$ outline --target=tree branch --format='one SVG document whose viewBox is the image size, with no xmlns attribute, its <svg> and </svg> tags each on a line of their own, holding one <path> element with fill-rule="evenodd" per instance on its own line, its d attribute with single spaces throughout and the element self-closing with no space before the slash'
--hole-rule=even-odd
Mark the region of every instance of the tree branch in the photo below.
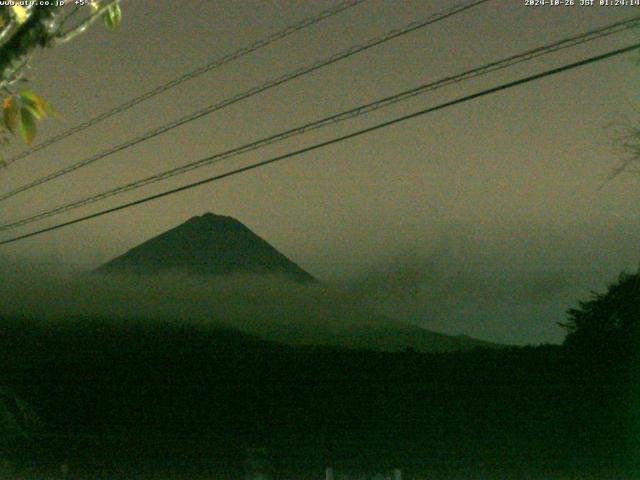
<svg viewBox="0 0 640 480">
<path fill-rule="evenodd" d="M 103 14 L 107 12 L 110 7 L 121 2 L 121 0 L 114 0 L 104 5 L 97 10 L 90 16 L 74 28 L 64 33 L 60 33 L 52 37 L 47 45 L 56 46 L 68 42 L 77 36 L 83 33 L 97 20 L 102 17 Z"/>
<path fill-rule="evenodd" d="M 39 46 L 46 46 L 51 33 L 51 29 L 54 28 L 56 16 L 60 13 L 61 7 L 46 6 L 34 8 L 29 17 L 8 41 L 0 47 L 0 88 L 9 85 L 20 78 L 20 73 L 28 63 L 29 58 L 35 49 Z"/>
</svg>

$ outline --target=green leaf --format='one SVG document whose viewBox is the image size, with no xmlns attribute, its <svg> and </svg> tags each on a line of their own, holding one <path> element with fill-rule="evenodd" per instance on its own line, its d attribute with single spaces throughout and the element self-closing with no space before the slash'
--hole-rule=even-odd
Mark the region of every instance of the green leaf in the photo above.
<svg viewBox="0 0 640 480">
<path fill-rule="evenodd" d="M 31 90 L 23 90 L 19 92 L 19 95 L 22 99 L 24 101 L 38 106 L 38 109 L 45 101 L 37 94 Z"/>
<path fill-rule="evenodd" d="M 122 18 L 122 14 L 120 6 L 117 2 L 108 7 L 107 11 L 104 13 L 103 17 L 105 24 L 109 29 L 113 30 L 117 28 L 121 22 Z"/>
<path fill-rule="evenodd" d="M 37 120 L 41 120 L 45 118 L 46 117 L 46 113 L 45 112 L 38 109 L 32 105 L 30 104 L 25 103 L 23 107 L 23 109 L 27 109 Z"/>
<path fill-rule="evenodd" d="M 18 103 L 14 97 L 6 97 L 3 103 L 3 109 L 4 123 L 9 131 L 15 134 L 19 121 L 20 111 Z"/>
<path fill-rule="evenodd" d="M 21 117 L 19 125 L 19 131 L 26 144 L 30 145 L 35 137 L 37 129 L 36 122 L 36 118 L 26 106 L 21 109 Z"/>
<path fill-rule="evenodd" d="M 57 116 L 57 113 L 53 107 L 39 95 L 30 90 L 24 90 L 20 92 L 20 97 L 24 105 L 29 107 L 36 118 L 41 119 L 45 118 L 48 115 Z"/>
</svg>

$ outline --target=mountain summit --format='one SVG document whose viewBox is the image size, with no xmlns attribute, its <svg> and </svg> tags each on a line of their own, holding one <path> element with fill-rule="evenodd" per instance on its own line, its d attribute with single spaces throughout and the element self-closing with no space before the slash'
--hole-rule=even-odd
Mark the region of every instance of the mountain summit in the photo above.
<svg viewBox="0 0 640 480">
<path fill-rule="evenodd" d="M 240 222 L 234 218 L 207 213 L 194 218 L 143 243 L 98 268 L 96 273 L 118 273 L 151 274 L 170 272 L 178 272 L 203 275 L 220 275 L 237 273 L 284 274 L 303 281 L 315 281 L 312 276 L 286 257 Z"/>
<path fill-rule="evenodd" d="M 379 315 L 354 305 L 326 297 L 331 302 L 327 303 L 320 291 L 307 297 L 297 289 L 291 289 L 291 295 L 280 303 L 280 297 L 271 297 L 270 291 L 250 300 L 252 310 L 238 312 L 233 301 L 223 297 L 214 301 L 215 307 L 207 310 L 207 314 L 226 325 L 239 324 L 240 331 L 280 343 L 302 345 L 328 345 L 392 351 L 411 349 L 428 352 L 466 350 L 478 347 L 495 347 L 495 345 L 469 338 L 442 334 Z M 301 282 L 316 282 L 312 276 L 286 257 L 235 218 L 206 213 L 148 240 L 98 268 L 96 272 L 102 274 L 129 274 L 148 275 L 166 273 L 184 273 L 208 276 L 240 273 L 259 274 L 283 274 Z M 188 306 L 189 298 L 188 292 L 181 300 L 177 298 L 175 302 Z M 239 289 L 235 298 L 245 300 L 243 290 Z"/>
</svg>

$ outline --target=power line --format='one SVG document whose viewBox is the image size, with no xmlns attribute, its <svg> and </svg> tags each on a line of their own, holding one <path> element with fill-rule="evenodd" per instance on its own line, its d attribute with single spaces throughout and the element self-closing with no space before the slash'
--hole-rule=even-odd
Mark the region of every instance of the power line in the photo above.
<svg viewBox="0 0 640 480">
<path fill-rule="evenodd" d="M 163 192 L 84 216 L 49 227 L 1 241 L 0 245 L 8 244 L 108 214 L 148 202 L 233 176 L 331 145 L 388 127 L 392 125 L 488 95 L 586 65 L 627 53 L 640 48 L 640 43 L 629 46 L 596 56 L 506 83 L 469 95 L 409 114 L 402 116 L 326 141 L 314 144 L 310 146 L 211 177 Z"/>
<path fill-rule="evenodd" d="M 238 102 L 305 75 L 369 49 L 460 13 L 491 0 L 474 0 L 454 7 L 444 12 L 432 15 L 425 20 L 413 22 L 400 29 L 393 30 L 381 36 L 375 37 L 362 44 L 356 45 L 322 60 L 298 69 L 217 103 L 209 106 L 136 137 L 50 174 L 8 192 L 0 195 L 0 202 L 30 189 L 43 184 L 91 164 L 106 157 L 126 149 L 229 106 Z"/>
<path fill-rule="evenodd" d="M 179 85 L 229 63 L 287 37 L 295 33 L 358 5 L 368 0 L 346 0 L 316 15 L 304 19 L 283 29 L 266 36 L 249 45 L 214 60 L 209 63 L 173 79 L 123 103 L 95 117 L 66 130 L 30 148 L 11 157 L 4 162 L 5 166 L 13 163 L 95 125 L 113 116 L 128 110 L 137 105 Z"/>
<path fill-rule="evenodd" d="M 504 58 L 494 62 L 408 90 L 299 126 L 199 160 L 93 195 L 50 209 L 0 225 L 0 231 L 6 230 L 25 225 L 91 204 L 107 198 L 133 190 L 206 166 L 277 143 L 283 140 L 366 114 L 431 91 L 499 70 L 552 53 L 630 29 L 640 24 L 640 15 L 618 22 L 574 36 Z"/>
</svg>

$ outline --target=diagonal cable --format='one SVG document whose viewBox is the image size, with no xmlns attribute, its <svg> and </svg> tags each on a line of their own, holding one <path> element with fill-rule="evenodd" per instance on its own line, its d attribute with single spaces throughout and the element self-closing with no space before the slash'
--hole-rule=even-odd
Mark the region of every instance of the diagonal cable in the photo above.
<svg viewBox="0 0 640 480">
<path fill-rule="evenodd" d="M 406 121 L 457 105 L 554 75 L 621 55 L 640 49 L 640 43 L 614 50 L 576 62 L 522 78 L 493 87 L 431 107 L 388 120 L 384 122 L 297 150 L 191 183 L 156 194 L 80 217 L 32 232 L 0 241 L 0 245 L 12 243 L 28 238 L 59 229 L 105 215 L 146 203 L 237 175 L 273 164 L 294 157 L 392 126 Z"/>
<path fill-rule="evenodd" d="M 107 198 L 133 190 L 206 166 L 277 143 L 286 139 L 369 113 L 434 90 L 510 67 L 539 57 L 625 31 L 640 25 L 640 14 L 626 20 L 564 39 L 492 62 L 488 64 L 451 76 L 362 105 L 249 143 L 169 170 L 140 179 L 100 193 L 0 225 L 0 231 L 8 230 L 101 201 Z"/>
<path fill-rule="evenodd" d="M 271 34 L 251 44 L 214 60 L 207 64 L 184 74 L 131 99 L 126 102 L 100 114 L 95 117 L 68 129 L 48 139 L 5 160 L 3 165 L 7 166 L 36 152 L 44 149 L 69 137 L 93 126 L 113 116 L 128 110 L 137 105 L 179 85 L 204 74 L 287 37 L 297 32 L 351 8 L 368 0 L 346 0 L 314 16 L 310 17 Z"/>
<path fill-rule="evenodd" d="M 400 29 L 396 29 L 345 50 L 320 61 L 293 71 L 217 103 L 209 106 L 115 146 L 24 185 L 0 195 L 0 201 L 2 201 L 91 164 L 106 157 L 136 145 L 243 100 L 290 81 L 303 76 L 369 49 L 447 18 L 489 1 L 491 0 L 475 0 L 453 7 L 445 12 L 432 15 L 425 20 L 413 22 Z"/>
</svg>

